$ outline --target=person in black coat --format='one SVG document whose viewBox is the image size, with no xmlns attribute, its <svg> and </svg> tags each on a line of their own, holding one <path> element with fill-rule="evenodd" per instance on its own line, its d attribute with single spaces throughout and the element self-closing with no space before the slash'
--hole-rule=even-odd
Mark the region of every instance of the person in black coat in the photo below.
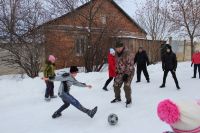
<svg viewBox="0 0 200 133">
<path fill-rule="evenodd" d="M 167 45 L 166 48 L 166 52 L 162 57 L 162 68 L 164 72 L 163 81 L 162 85 L 159 87 L 161 88 L 165 87 L 166 79 L 169 71 L 170 71 L 172 75 L 176 85 L 177 89 L 180 89 L 178 81 L 176 75 L 177 61 L 175 53 L 174 54 L 170 45 Z"/>
<path fill-rule="evenodd" d="M 137 83 L 141 81 L 141 72 L 143 71 L 145 77 L 148 83 L 150 82 L 149 75 L 147 70 L 147 66 L 150 64 L 149 61 L 146 51 L 144 50 L 143 49 L 141 46 L 135 56 L 134 60 L 134 64 L 137 64 L 137 81 L 136 81 Z"/>
</svg>

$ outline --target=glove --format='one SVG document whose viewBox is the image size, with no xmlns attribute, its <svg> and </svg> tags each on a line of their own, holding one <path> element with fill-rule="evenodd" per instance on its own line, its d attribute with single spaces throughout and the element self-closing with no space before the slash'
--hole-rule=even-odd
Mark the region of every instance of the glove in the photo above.
<svg viewBox="0 0 200 133">
<path fill-rule="evenodd" d="M 164 67 L 163 69 L 162 67 L 163 71 L 165 71 Z"/>
<path fill-rule="evenodd" d="M 128 79 L 128 74 L 124 74 L 123 76 L 123 80 L 125 83 Z"/>
<path fill-rule="evenodd" d="M 191 68 L 193 65 L 193 63 L 191 63 Z"/>
</svg>

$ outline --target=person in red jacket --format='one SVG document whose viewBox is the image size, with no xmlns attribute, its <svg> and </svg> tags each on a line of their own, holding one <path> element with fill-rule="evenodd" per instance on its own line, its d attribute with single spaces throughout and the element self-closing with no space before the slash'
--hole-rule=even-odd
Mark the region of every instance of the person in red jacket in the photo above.
<svg viewBox="0 0 200 133">
<path fill-rule="evenodd" d="M 198 67 L 199 77 L 200 79 L 200 52 L 198 51 L 196 51 L 192 56 L 192 61 L 191 68 L 194 63 L 194 74 L 192 78 L 196 78 L 197 69 Z"/>
<path fill-rule="evenodd" d="M 115 54 L 115 50 L 112 48 L 110 48 L 110 50 L 108 54 L 108 65 L 109 77 L 105 84 L 103 88 L 103 90 L 108 91 L 107 87 L 108 85 L 113 79 L 116 75 L 116 71 L 115 73 L 116 67 Z"/>
</svg>

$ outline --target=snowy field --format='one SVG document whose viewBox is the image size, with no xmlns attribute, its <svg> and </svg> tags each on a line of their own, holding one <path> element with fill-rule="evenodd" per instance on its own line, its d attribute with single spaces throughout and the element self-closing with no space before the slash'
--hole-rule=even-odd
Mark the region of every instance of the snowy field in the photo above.
<svg viewBox="0 0 200 133">
<path fill-rule="evenodd" d="M 176 100 L 185 99 L 183 100 L 192 99 L 200 99 L 200 79 L 190 79 L 193 75 L 193 71 L 189 62 L 184 63 L 178 63 L 177 74 L 181 89 L 179 92 L 176 88 L 170 72 L 167 81 L 166 88 L 159 88 L 162 82 L 163 73 L 161 68 L 161 64 L 156 65 L 152 65 L 148 67 L 151 80 L 151 83 L 147 83 L 142 75 L 142 82 L 137 84 L 135 83 L 136 79 L 136 74 L 132 83 L 132 97 L 133 103 L 130 108 L 125 108 L 125 102 L 124 93 L 122 89 L 122 103 L 111 104 L 110 102 L 114 97 L 112 83 L 108 86 L 109 92 L 102 91 L 102 87 L 107 79 L 107 72 L 95 73 L 80 73 L 77 78 L 78 80 L 93 85 L 92 89 L 72 87 L 71 92 L 85 107 L 92 108 L 97 105 L 98 107 L 98 111 L 94 118 L 92 119 L 72 106 L 63 112 L 61 117 L 57 119 L 51 119 L 51 114 L 63 104 L 59 97 L 48 102 L 44 101 L 45 84 L 39 77 L 34 79 L 27 78 L 21 79 L 16 76 L 0 76 L 0 132 L 3 133 L 123 133 L 161 133 L 167 130 L 171 130 L 169 126 L 159 120 L 156 111 L 157 105 L 159 101 L 168 98 Z M 119 121 L 116 126 L 110 126 L 107 121 L 107 117 L 110 113 L 114 113 L 118 115 Z M 59 82 L 55 82 L 55 93 L 57 93 Z"/>
</svg>

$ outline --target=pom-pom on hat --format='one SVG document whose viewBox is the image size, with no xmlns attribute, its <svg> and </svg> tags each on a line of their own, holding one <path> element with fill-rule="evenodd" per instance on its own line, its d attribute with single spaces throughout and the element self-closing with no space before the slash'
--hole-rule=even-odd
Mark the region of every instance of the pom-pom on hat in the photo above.
<svg viewBox="0 0 200 133">
<path fill-rule="evenodd" d="M 55 62 L 56 58 L 52 55 L 49 55 L 48 60 L 51 62 Z"/>
<path fill-rule="evenodd" d="M 157 113 L 160 119 L 165 122 L 171 125 L 172 124 L 176 123 L 180 118 L 180 112 L 176 104 L 171 101 L 168 99 L 163 101 L 162 101 L 158 104 Z"/>
</svg>

